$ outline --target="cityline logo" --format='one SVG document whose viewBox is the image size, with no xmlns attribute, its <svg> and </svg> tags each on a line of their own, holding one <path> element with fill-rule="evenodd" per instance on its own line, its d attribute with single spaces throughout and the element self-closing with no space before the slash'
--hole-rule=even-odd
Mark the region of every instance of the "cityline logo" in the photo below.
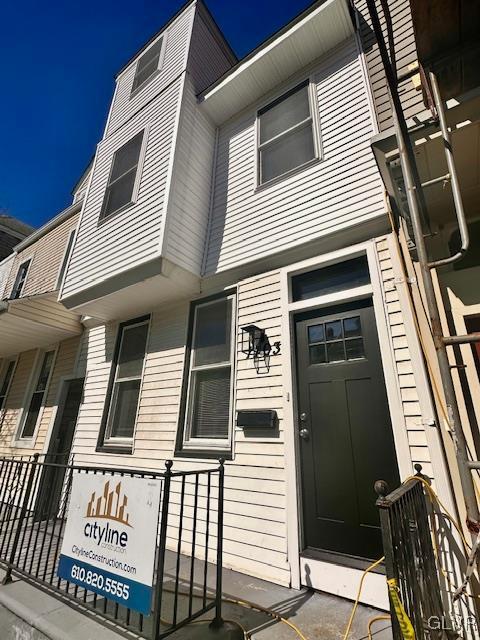
<svg viewBox="0 0 480 640">
<path fill-rule="evenodd" d="M 129 515 L 126 510 L 128 502 L 128 498 L 126 494 L 121 495 L 121 482 L 118 482 L 115 488 L 110 491 L 110 481 L 106 481 L 102 495 L 97 498 L 95 492 L 93 492 L 87 506 L 85 518 L 96 520 L 92 523 L 87 521 L 84 528 L 84 535 L 89 538 L 95 541 L 98 546 L 103 543 L 119 546 L 125 548 L 128 542 L 128 535 L 126 531 L 119 530 L 115 525 L 111 525 L 109 521 L 131 528 L 133 528 L 129 521 Z M 97 520 L 107 520 L 106 524 L 99 523 Z"/>
</svg>

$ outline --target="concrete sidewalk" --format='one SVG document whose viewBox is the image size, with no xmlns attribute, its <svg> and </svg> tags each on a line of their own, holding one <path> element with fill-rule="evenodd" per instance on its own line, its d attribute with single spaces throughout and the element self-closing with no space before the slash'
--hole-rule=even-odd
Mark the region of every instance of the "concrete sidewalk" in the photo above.
<svg viewBox="0 0 480 640">
<path fill-rule="evenodd" d="M 102 625 L 89 615 L 85 615 L 61 601 L 21 580 L 15 579 L 13 583 L 0 587 L 0 640 L 118 640 L 122 637 L 113 630 Z M 229 570 L 224 570 L 224 593 L 227 598 L 250 601 L 272 610 L 296 625 L 307 640 L 341 640 L 352 609 L 352 603 L 340 598 L 307 590 L 298 591 L 285 588 Z M 224 618 L 238 622 L 249 632 L 253 640 L 293 640 L 299 637 L 292 628 L 263 613 L 226 602 L 223 613 Z M 218 640 L 228 638 L 230 634 L 211 631 L 208 624 L 192 624 L 169 636 L 173 640 Z M 367 626 L 369 618 L 384 613 L 369 607 L 359 606 L 349 640 L 360 640 L 367 637 Z M 376 623 L 373 630 L 375 640 L 391 640 L 390 621 L 383 620 Z M 229 624 L 226 630 L 235 627 Z M 212 618 L 212 611 L 206 617 Z"/>
</svg>

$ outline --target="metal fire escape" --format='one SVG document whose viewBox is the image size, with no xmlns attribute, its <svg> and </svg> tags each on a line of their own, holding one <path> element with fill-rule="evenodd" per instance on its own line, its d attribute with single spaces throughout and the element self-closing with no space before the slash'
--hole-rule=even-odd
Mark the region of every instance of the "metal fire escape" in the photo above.
<svg viewBox="0 0 480 640">
<path fill-rule="evenodd" d="M 399 92 L 399 84 L 419 72 L 418 68 L 400 77 L 397 72 L 388 0 L 380 0 L 387 27 L 384 35 L 375 0 L 366 0 L 386 76 L 399 155 L 418 260 L 424 287 L 426 304 L 445 398 L 449 421 L 467 514 L 467 524 L 475 543 L 479 538 L 480 524 L 479 509 L 472 472 L 480 468 L 480 461 L 469 459 L 467 442 L 463 428 L 447 351 L 447 347 L 480 341 L 480 333 L 450 336 L 443 335 L 438 304 L 434 288 L 432 269 L 455 262 L 463 257 L 469 247 L 469 236 L 452 148 L 451 139 L 437 77 L 433 71 L 420 70 L 423 86 L 426 91 L 430 108 L 443 140 L 443 148 L 449 173 L 421 183 L 416 165 L 414 149 Z M 436 261 L 430 261 L 427 252 L 422 221 L 425 217 L 423 191 L 432 185 L 447 181 L 451 184 L 453 203 L 461 239 L 461 249 L 455 254 Z"/>
</svg>

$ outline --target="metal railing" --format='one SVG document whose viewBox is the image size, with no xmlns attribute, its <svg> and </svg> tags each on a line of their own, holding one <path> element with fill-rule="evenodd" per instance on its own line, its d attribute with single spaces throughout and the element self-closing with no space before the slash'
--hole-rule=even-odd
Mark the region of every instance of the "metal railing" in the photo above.
<svg viewBox="0 0 480 640">
<path fill-rule="evenodd" d="M 446 618 L 442 601 L 437 565 L 433 548 L 431 531 L 433 524 L 431 520 L 432 515 L 428 509 L 422 477 L 420 470 L 416 477 L 409 480 L 390 493 L 385 482 L 379 481 L 374 486 L 379 497 L 376 503 L 379 509 L 385 560 L 386 577 L 390 584 L 389 590 L 393 633 L 394 640 L 404 640 L 404 631 L 401 626 L 402 620 L 398 614 L 396 603 L 392 601 L 391 589 L 395 590 L 413 627 L 416 640 L 431 640 L 449 637 L 448 631 L 442 628 L 436 629 L 431 620 L 440 621 Z"/>
<path fill-rule="evenodd" d="M 117 631 L 133 633 L 149 640 L 159 640 L 211 610 L 215 610 L 214 624 L 221 625 L 222 555 L 223 523 L 224 472 L 223 459 L 216 468 L 191 471 L 172 471 L 172 462 L 167 460 L 165 472 L 60 464 L 43 461 L 36 455 L 31 458 L 0 458 L 0 565 L 6 569 L 3 585 L 12 581 L 12 574 L 20 577 L 108 625 L 114 625 Z M 158 514 L 152 601 L 150 615 L 144 615 L 102 595 L 59 577 L 57 572 L 73 479 L 78 474 L 98 474 L 105 476 L 155 479 L 161 481 L 160 509 Z M 50 490 L 52 474 L 61 476 L 53 486 L 61 486 L 60 492 Z"/>
</svg>

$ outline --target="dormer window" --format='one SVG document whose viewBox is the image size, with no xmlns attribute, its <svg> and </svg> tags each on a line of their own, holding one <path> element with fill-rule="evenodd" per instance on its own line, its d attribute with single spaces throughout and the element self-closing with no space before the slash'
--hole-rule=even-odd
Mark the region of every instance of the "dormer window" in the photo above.
<svg viewBox="0 0 480 640">
<path fill-rule="evenodd" d="M 140 57 L 137 63 L 132 89 L 132 94 L 138 90 L 141 87 L 159 70 L 160 66 L 163 43 L 163 38 L 160 38 Z"/>
<path fill-rule="evenodd" d="M 100 219 L 105 218 L 123 209 L 127 206 L 135 201 L 138 189 L 138 183 L 139 167 L 145 130 L 142 130 L 114 153 L 110 174 L 104 198 L 100 215 Z"/>
<path fill-rule="evenodd" d="M 263 184 L 287 174 L 306 165 L 318 157 L 315 130 L 314 111 L 311 95 L 309 81 L 305 81 L 258 111 L 258 183 Z"/>
<path fill-rule="evenodd" d="M 22 263 L 19 268 L 17 274 L 14 285 L 12 290 L 11 299 L 17 299 L 21 296 L 24 286 L 27 275 L 31 261 L 31 258 Z"/>
</svg>

